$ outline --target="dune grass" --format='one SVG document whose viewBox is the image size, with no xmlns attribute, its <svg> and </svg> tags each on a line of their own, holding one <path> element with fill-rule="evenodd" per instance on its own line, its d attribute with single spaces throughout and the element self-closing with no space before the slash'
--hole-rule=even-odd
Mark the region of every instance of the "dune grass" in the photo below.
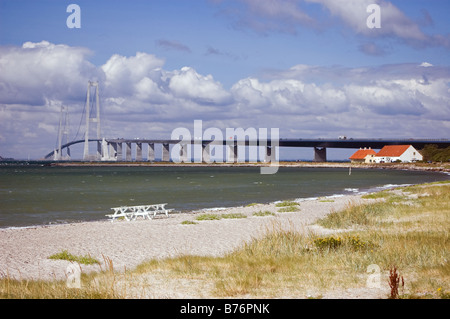
<svg viewBox="0 0 450 319">
<path fill-rule="evenodd" d="M 82 264 L 89 265 L 96 264 L 100 264 L 100 262 L 96 259 L 89 255 L 79 256 L 74 255 L 70 253 L 66 250 L 64 250 L 59 253 L 54 254 L 48 257 L 49 259 L 58 260 L 65 260 Z"/>
<path fill-rule="evenodd" d="M 111 299 L 124 298 L 126 295 L 126 290 L 123 285 L 119 286 L 115 283 L 126 278 L 127 274 L 120 274 L 114 271 L 113 263 L 110 258 L 103 256 L 104 261 L 103 266 L 97 260 L 94 264 L 98 265 L 99 271 L 88 274 L 83 272 L 80 263 L 76 262 L 70 262 L 76 267 L 80 267 L 80 286 L 76 288 L 69 286 L 67 280 L 30 280 L 13 278 L 6 273 L 0 273 L 0 298 L 3 299 Z M 70 254 L 63 252 L 56 257 L 51 259 L 69 260 L 75 257 Z"/>
<path fill-rule="evenodd" d="M 200 221 L 209 220 L 220 220 L 222 218 L 220 214 L 203 214 L 197 217 L 196 216 L 196 220 Z"/>
<path fill-rule="evenodd" d="M 186 220 L 180 223 L 183 225 L 193 225 L 198 224 L 197 222 L 188 220 Z"/>
<path fill-rule="evenodd" d="M 299 203 L 292 201 L 282 201 L 284 202 L 280 202 L 275 205 L 277 207 L 294 207 L 299 205 Z"/>
<path fill-rule="evenodd" d="M 275 214 L 270 211 L 266 210 L 267 211 L 261 211 L 255 212 L 254 211 L 253 216 L 263 217 L 261 216 L 274 216 Z"/>
<path fill-rule="evenodd" d="M 173 277 L 192 278 L 214 282 L 213 296 L 230 298 L 247 296 L 260 297 L 303 297 L 311 293 L 318 295 L 330 289 L 345 289 L 366 286 L 367 270 L 370 265 L 377 265 L 381 270 L 382 278 L 386 284 L 393 265 L 401 272 L 405 282 L 405 288 L 400 291 L 400 298 L 448 298 L 450 289 L 449 243 L 449 219 L 450 185 L 443 186 L 411 187 L 403 189 L 403 195 L 390 191 L 373 197 L 381 201 L 366 203 L 352 203 L 342 211 L 332 213 L 317 223 L 324 227 L 331 228 L 348 229 L 339 235 L 319 236 L 313 233 L 304 234 L 294 229 L 284 229 L 275 223 L 264 237 L 250 241 L 235 251 L 223 257 L 184 256 L 160 261 L 154 261 L 141 265 L 139 272 L 151 272 L 157 269 L 167 269 Z M 385 298 L 389 297 L 388 287 Z"/>
<path fill-rule="evenodd" d="M 283 213 L 286 212 L 295 212 L 299 211 L 299 207 L 298 209 L 299 203 L 292 201 L 282 201 L 284 202 L 277 203 L 275 206 L 279 208 L 277 212 Z"/>
</svg>

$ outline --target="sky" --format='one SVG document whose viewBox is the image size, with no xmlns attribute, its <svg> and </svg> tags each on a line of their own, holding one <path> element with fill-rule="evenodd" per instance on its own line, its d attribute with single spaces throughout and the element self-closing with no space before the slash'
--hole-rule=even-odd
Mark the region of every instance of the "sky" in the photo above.
<svg viewBox="0 0 450 319">
<path fill-rule="evenodd" d="M 225 132 L 226 128 L 278 128 L 280 138 L 336 138 L 343 135 L 354 138 L 450 138 L 450 2 L 443 0 L 282 0 L 132 0 L 0 0 L 0 156 L 21 159 L 39 159 L 56 148 L 61 106 L 68 109 L 68 140 L 83 138 L 82 112 L 85 106 L 88 81 L 98 81 L 101 107 L 102 136 L 108 138 L 169 138 L 175 129 L 183 127 L 193 131 L 194 120 L 201 120 L 204 128 L 217 128 Z M 313 151 L 294 149 L 280 152 L 286 158 L 312 158 Z M 335 152 L 335 157 L 348 158 L 352 152 Z M 70 4 L 78 4 L 79 12 L 67 9 Z M 378 5 L 379 15 L 373 9 L 372 4 Z"/>
</svg>

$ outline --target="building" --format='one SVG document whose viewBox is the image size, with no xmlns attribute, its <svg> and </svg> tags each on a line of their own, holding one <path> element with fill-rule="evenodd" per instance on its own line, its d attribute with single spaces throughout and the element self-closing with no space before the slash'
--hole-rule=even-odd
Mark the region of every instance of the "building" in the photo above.
<svg viewBox="0 0 450 319">
<path fill-rule="evenodd" d="M 423 156 L 411 145 L 389 145 L 385 146 L 375 155 L 374 160 L 377 163 L 384 163 L 399 162 L 397 161 L 404 162 L 412 162 L 419 161 L 423 160 Z"/>
<path fill-rule="evenodd" d="M 374 158 L 376 154 L 376 153 L 373 149 L 369 148 L 363 148 L 365 149 L 360 149 L 357 151 L 349 158 L 352 163 L 374 163 Z"/>
</svg>

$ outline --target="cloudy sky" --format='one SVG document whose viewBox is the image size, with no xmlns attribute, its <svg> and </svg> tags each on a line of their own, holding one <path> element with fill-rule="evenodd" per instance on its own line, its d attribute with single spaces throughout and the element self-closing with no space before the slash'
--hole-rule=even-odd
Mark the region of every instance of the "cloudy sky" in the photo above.
<svg viewBox="0 0 450 319">
<path fill-rule="evenodd" d="M 0 156 L 39 159 L 56 147 L 61 104 L 69 108 L 69 139 L 82 138 L 81 115 L 85 105 L 88 80 L 99 81 L 103 137 L 170 138 L 171 132 L 178 127 L 192 128 L 195 120 L 203 120 L 203 128 L 279 128 L 281 138 L 335 138 L 341 135 L 357 138 L 450 138 L 450 2 L 442 0 L 348 0 L 153 0 L 149 1 L 99 0 L 0 0 Z M 66 9 L 72 2 L 80 7 L 80 28 L 69 28 L 66 21 L 72 13 Z M 377 21 L 373 11 L 367 10 L 370 4 L 378 4 L 380 9 L 380 27 L 369 28 L 368 23 Z"/>
</svg>

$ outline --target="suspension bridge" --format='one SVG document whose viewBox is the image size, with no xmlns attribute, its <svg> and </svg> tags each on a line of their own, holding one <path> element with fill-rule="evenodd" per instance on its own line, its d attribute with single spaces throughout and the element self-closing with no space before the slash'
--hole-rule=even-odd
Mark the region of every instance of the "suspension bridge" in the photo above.
<svg viewBox="0 0 450 319">
<path fill-rule="evenodd" d="M 450 147 L 450 141 L 446 139 L 380 139 L 372 138 L 360 139 L 346 138 L 326 139 L 270 138 L 252 139 L 247 136 L 231 139 L 205 139 L 201 138 L 183 139 L 142 139 L 106 138 L 101 136 L 101 126 L 98 82 L 89 81 L 85 105 L 79 130 L 84 116 L 85 122 L 84 138 L 68 141 L 67 108 L 62 106 L 58 134 L 58 144 L 56 148 L 45 156 L 45 159 L 58 161 L 70 159 L 70 147 L 77 144 L 84 144 L 83 151 L 83 161 L 156 161 L 155 145 L 161 145 L 161 161 L 166 162 L 173 160 L 174 154 L 178 155 L 178 162 L 190 162 L 193 154 L 197 155 L 194 161 L 201 162 L 212 162 L 211 154 L 226 155 L 226 162 L 238 162 L 239 156 L 238 152 L 245 152 L 249 148 L 258 149 L 256 152 L 257 156 L 252 159 L 244 157 L 244 161 L 252 161 L 271 162 L 276 160 L 276 155 L 279 147 L 301 147 L 312 148 L 314 152 L 314 161 L 319 162 L 327 161 L 326 149 L 331 148 L 356 149 L 365 148 L 380 149 L 387 145 L 411 145 L 418 150 L 422 149 L 428 144 L 433 144 L 441 148 Z M 95 144 L 95 151 L 91 153 L 89 144 Z M 92 89 L 96 90 L 91 97 Z M 66 150 L 66 156 L 63 155 L 63 150 Z M 65 137 L 66 142 L 62 144 Z"/>
</svg>

